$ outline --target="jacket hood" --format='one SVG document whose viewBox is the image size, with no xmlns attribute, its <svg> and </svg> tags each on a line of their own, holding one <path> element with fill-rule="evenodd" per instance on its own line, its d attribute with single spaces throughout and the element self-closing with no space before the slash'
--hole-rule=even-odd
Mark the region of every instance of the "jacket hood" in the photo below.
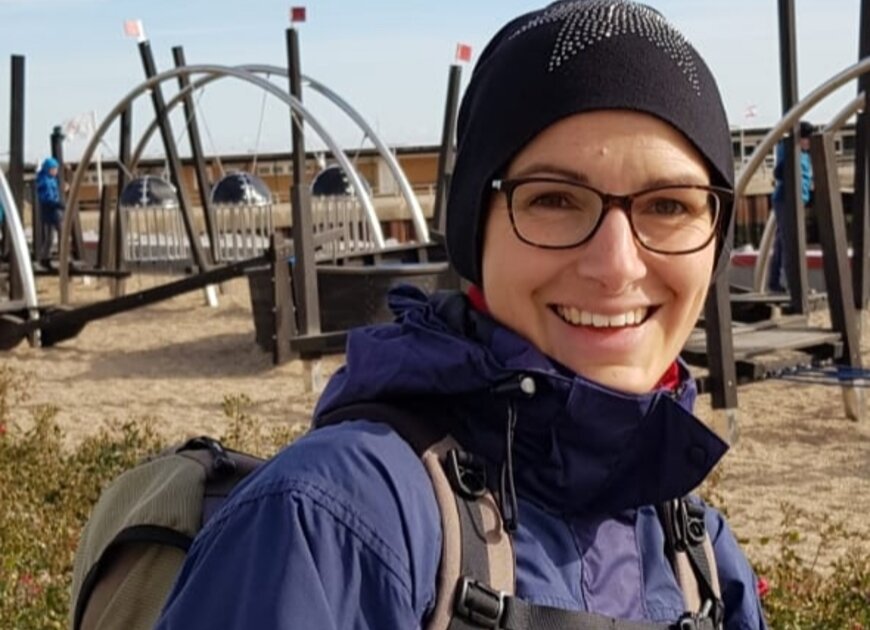
<svg viewBox="0 0 870 630">
<path fill-rule="evenodd" d="M 346 364 L 331 379 L 318 404 L 315 417 L 339 407 L 362 402 L 410 402 L 451 418 L 453 432 L 465 449 L 483 456 L 494 473 L 501 464 L 506 452 L 506 428 L 511 406 L 517 414 L 512 450 L 517 494 L 549 511 L 568 514 L 617 511 L 656 503 L 692 492 L 724 454 L 728 446 L 690 412 L 697 392 L 685 366 L 681 365 L 682 382 L 675 391 L 663 389 L 640 395 L 618 392 L 578 376 L 539 352 L 531 343 L 472 308 L 461 293 L 444 293 L 429 297 L 413 287 L 403 286 L 391 291 L 389 300 L 396 322 L 352 330 L 348 338 Z M 534 380 L 534 393 L 528 396 L 512 386 L 522 376 Z"/>
<path fill-rule="evenodd" d="M 58 160 L 52 157 L 49 157 L 44 160 L 41 166 L 40 171 L 42 173 L 47 173 L 50 169 L 55 168 L 59 168 L 59 164 Z"/>
</svg>

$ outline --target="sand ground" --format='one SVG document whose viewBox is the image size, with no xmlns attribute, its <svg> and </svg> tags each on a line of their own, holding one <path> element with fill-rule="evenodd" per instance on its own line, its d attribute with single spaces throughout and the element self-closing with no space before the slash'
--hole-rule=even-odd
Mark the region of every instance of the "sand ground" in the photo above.
<svg viewBox="0 0 870 630">
<path fill-rule="evenodd" d="M 49 404 L 59 407 L 59 421 L 72 444 L 112 420 L 151 420 L 169 439 L 202 432 L 220 436 L 227 421 L 221 407 L 225 396 L 246 395 L 251 401 L 250 411 L 262 424 L 306 423 L 317 397 L 308 385 L 319 375 L 326 376 L 341 363 L 341 357 L 328 357 L 312 365 L 296 360 L 275 368 L 269 355 L 256 347 L 246 280 L 240 279 L 225 284 L 217 308 L 206 307 L 203 292 L 194 292 L 151 306 L 91 323 L 76 338 L 49 349 L 36 349 L 23 344 L 2 356 L 2 361 L 17 370 L 32 373 L 35 385 L 26 406 Z M 813 522 L 840 521 L 870 540 L 870 395 L 865 403 L 866 420 L 857 423 L 845 419 L 840 388 L 771 380 L 740 387 L 738 420 L 739 438 L 724 460 L 716 492 L 725 503 L 732 525 L 754 560 L 768 558 L 775 548 L 759 542 L 780 532 L 784 503 L 796 506 Z M 109 295 L 105 285 L 75 281 L 72 291 L 73 302 L 89 303 Z M 56 301 L 56 281 L 40 278 L 40 300 Z M 699 398 L 699 415 L 707 422 L 718 422 L 707 396 Z M 843 548 L 822 548 L 820 563 L 825 567 Z M 809 558 L 815 554 L 818 540 L 810 537 L 800 548 Z M 130 280 L 129 291 L 145 288 L 149 281 L 137 276 Z M 864 339 L 865 365 L 870 364 L 870 332 Z"/>
</svg>

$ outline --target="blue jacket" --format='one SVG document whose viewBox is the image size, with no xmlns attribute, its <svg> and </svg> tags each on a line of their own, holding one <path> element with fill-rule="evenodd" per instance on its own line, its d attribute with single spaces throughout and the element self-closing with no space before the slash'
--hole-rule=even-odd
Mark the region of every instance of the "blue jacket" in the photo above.
<svg viewBox="0 0 870 630">
<path fill-rule="evenodd" d="M 774 202 L 779 202 L 784 201 L 784 174 L 785 146 L 783 142 L 779 142 L 776 146 L 774 175 L 775 179 L 775 185 L 772 198 Z M 813 173 L 811 159 L 808 152 L 801 150 L 800 155 L 801 189 L 802 202 L 805 204 L 810 201 L 811 196 Z"/>
<path fill-rule="evenodd" d="M 357 401 L 426 397 L 458 422 L 456 434 L 463 446 L 497 467 L 504 457 L 506 412 L 510 401 L 494 387 L 512 375 L 527 374 L 536 380 L 536 395 L 514 403 L 517 416 L 513 453 L 520 522 L 514 536 L 518 596 L 532 602 L 574 610 L 590 610 L 623 618 L 674 621 L 683 611 L 682 597 L 663 549 L 663 532 L 651 504 L 689 492 L 706 475 L 727 447 L 688 411 L 696 397 L 693 382 L 686 377 L 677 392 L 659 391 L 637 397 L 609 390 L 567 372 L 515 334 L 469 308 L 465 297 L 455 293 L 428 298 L 415 289 L 404 287 L 390 294 L 398 323 L 353 330 L 348 339 L 347 364 L 331 380 L 318 405 L 317 414 Z M 289 446 L 245 481 L 197 537 L 156 627 L 162 630 L 230 629 L 411 629 L 420 627 L 434 601 L 441 542 L 439 512 L 427 473 L 413 450 L 386 425 L 359 420 L 318 429 Z M 711 509 L 707 516 L 726 604 L 726 628 L 733 630 L 764 629 L 754 575 L 722 516 Z"/>
<path fill-rule="evenodd" d="M 53 175 L 49 172 L 49 168 L 44 165 L 37 174 L 36 182 L 37 190 L 37 196 L 41 205 L 55 207 L 60 204 L 62 204 L 57 177 Z"/>
</svg>

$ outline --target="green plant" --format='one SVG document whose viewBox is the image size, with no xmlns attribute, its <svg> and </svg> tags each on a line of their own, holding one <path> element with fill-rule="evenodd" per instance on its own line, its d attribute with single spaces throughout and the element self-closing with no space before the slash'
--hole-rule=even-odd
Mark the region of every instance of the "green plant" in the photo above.
<svg viewBox="0 0 870 630">
<path fill-rule="evenodd" d="M 160 446 L 160 439 L 146 424 L 128 423 L 113 426 L 86 440 L 74 450 L 64 449 L 62 431 L 55 421 L 57 408 L 39 407 L 25 419 L 17 414 L 16 405 L 26 399 L 30 378 L 0 368 L 0 540 L 3 546 L 0 561 L 0 627 L 24 630 L 67 627 L 68 597 L 73 557 L 81 529 L 102 487 L 142 457 Z"/>
<path fill-rule="evenodd" d="M 223 412 L 227 420 L 227 427 L 220 439 L 226 446 L 263 457 L 269 457 L 304 433 L 308 428 L 300 424 L 264 425 L 255 418 L 250 411 L 253 404 L 251 400 L 247 395 L 225 395 L 222 406 Z"/>
<path fill-rule="evenodd" d="M 791 630 L 844 628 L 850 630 L 865 630 L 870 628 L 870 557 L 858 547 L 860 535 L 847 529 L 842 523 L 827 516 L 816 518 L 790 504 L 781 504 L 782 520 L 777 537 L 759 540 L 762 545 L 773 544 L 778 546 L 772 561 L 760 564 L 756 568 L 762 580 L 763 603 L 771 628 Z M 842 550 L 830 566 L 823 569 L 817 566 L 821 553 L 834 549 Z M 801 553 L 809 539 L 814 541 L 811 553 Z"/>
</svg>

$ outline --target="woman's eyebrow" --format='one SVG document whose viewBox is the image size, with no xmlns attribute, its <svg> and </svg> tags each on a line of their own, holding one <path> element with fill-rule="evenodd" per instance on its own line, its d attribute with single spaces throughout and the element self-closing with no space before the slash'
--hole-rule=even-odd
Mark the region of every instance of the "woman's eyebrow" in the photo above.
<svg viewBox="0 0 870 630">
<path fill-rule="evenodd" d="M 647 189 L 671 186 L 706 186 L 710 185 L 709 178 L 700 177 L 696 174 L 690 174 L 678 174 L 653 178 L 645 181 L 644 180 L 643 189 Z"/>
<path fill-rule="evenodd" d="M 558 176 L 574 182 L 585 184 L 589 184 L 589 178 L 583 173 L 566 167 L 544 162 L 537 162 L 526 165 L 510 175 L 511 178 L 535 176 Z"/>
<path fill-rule="evenodd" d="M 589 185 L 593 185 L 591 178 L 584 173 L 564 166 L 543 162 L 535 162 L 525 166 L 510 174 L 508 178 L 513 178 L 537 176 L 552 176 L 561 177 L 573 182 Z M 676 173 L 663 176 L 658 176 L 644 181 L 638 190 L 643 190 L 669 186 L 694 185 L 705 186 L 710 184 L 709 179 L 693 173 Z"/>
</svg>

